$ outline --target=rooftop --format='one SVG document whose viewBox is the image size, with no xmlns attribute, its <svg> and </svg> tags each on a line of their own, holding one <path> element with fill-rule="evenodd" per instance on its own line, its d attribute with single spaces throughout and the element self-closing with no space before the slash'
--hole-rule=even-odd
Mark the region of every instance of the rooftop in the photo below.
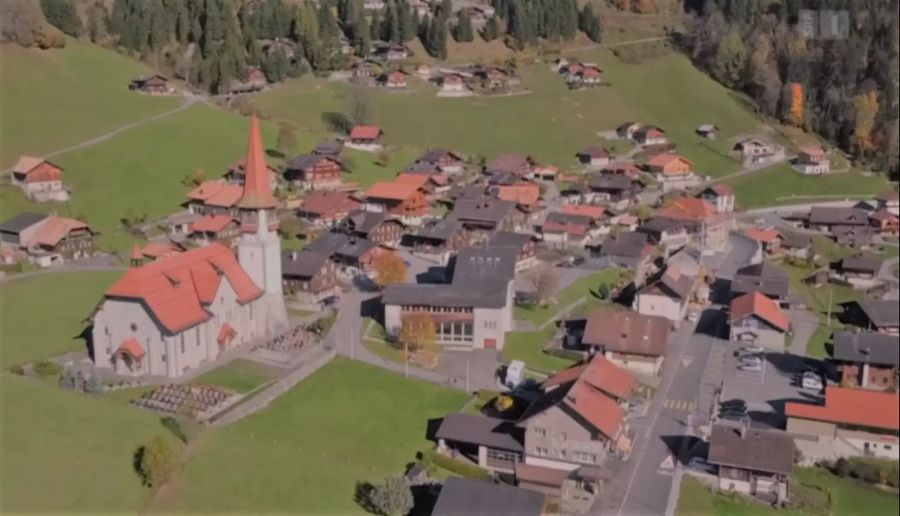
<svg viewBox="0 0 900 516">
<path fill-rule="evenodd" d="M 709 440 L 708 462 L 716 465 L 788 475 L 792 472 L 794 456 L 792 436 L 781 430 L 764 430 L 756 428 L 743 428 L 730 425 L 718 424 L 713 426 Z"/>
<path fill-rule="evenodd" d="M 668 341 L 669 321 L 661 317 L 644 315 L 630 311 L 602 308 L 592 311 L 588 316 L 582 342 L 587 345 L 600 347 L 608 351 L 654 356 L 664 356 Z"/>
<path fill-rule="evenodd" d="M 795 402 L 787 402 L 785 408 L 786 417 L 792 417 L 827 422 L 867 427 L 891 431 L 896 434 L 900 427 L 900 397 L 895 393 L 891 393 L 861 389 L 827 386 L 825 393 L 825 405 L 818 405 Z"/>
<path fill-rule="evenodd" d="M 524 489 L 484 481 L 454 477 L 450 477 L 446 480 L 431 514 L 437 516 L 542 516 L 546 496 L 540 493 Z"/>
</svg>

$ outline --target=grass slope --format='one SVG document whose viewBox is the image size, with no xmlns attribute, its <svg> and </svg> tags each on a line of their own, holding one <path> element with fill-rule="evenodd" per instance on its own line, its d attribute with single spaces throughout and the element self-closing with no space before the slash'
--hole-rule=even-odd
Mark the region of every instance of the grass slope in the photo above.
<svg viewBox="0 0 900 516">
<path fill-rule="evenodd" d="M 260 363 L 242 359 L 237 359 L 198 377 L 191 383 L 219 386 L 240 393 L 247 393 L 271 380 L 277 373 L 271 368 Z"/>
<path fill-rule="evenodd" d="M 140 509 L 148 493 L 132 469 L 132 456 L 138 446 L 149 441 L 152 436 L 167 433 L 160 425 L 158 416 L 108 400 L 63 391 L 35 380 L 2 373 L 0 377 L 0 390 L 2 394 L 0 462 L 0 513 L 59 513 L 70 512 L 88 514 L 134 513 Z"/>
<path fill-rule="evenodd" d="M 834 196 L 860 197 L 871 196 L 887 190 L 890 186 L 883 176 L 873 175 L 865 175 L 855 171 L 834 174 L 822 177 L 808 176 L 796 172 L 786 163 L 753 173 L 724 180 L 724 184 L 729 184 L 734 188 L 737 202 L 741 208 L 748 209 L 783 203 L 804 203 L 817 201 L 816 196 Z M 842 200 L 833 198 L 829 200 Z"/>
<path fill-rule="evenodd" d="M 414 460 L 415 452 L 426 446 L 425 434 L 429 418 L 439 417 L 462 406 L 466 395 L 421 382 L 408 380 L 378 368 L 337 358 L 259 413 L 207 436 L 184 469 L 174 488 L 176 494 L 158 509 L 180 512 L 301 512 L 309 514 L 348 514 L 365 512 L 353 502 L 356 481 L 380 482 L 386 475 L 400 473 L 407 462 Z"/>
<path fill-rule="evenodd" d="M 0 288 L 0 364 L 4 369 L 13 364 L 40 359 L 70 351 L 83 350 L 84 342 L 79 336 L 84 328 L 84 321 L 99 300 L 102 292 L 120 276 L 120 272 L 74 272 L 46 274 L 2 284 Z"/>
<path fill-rule="evenodd" d="M 121 126 L 176 107 L 182 99 L 143 96 L 127 90 L 129 80 L 148 71 L 145 66 L 124 56 L 97 46 L 70 39 L 64 49 L 47 50 L 27 49 L 11 44 L 3 44 L 0 49 L 0 128 L 3 138 L 0 148 L 0 168 L 11 166 L 20 154 L 42 154 L 61 149 L 104 134 Z"/>
</svg>

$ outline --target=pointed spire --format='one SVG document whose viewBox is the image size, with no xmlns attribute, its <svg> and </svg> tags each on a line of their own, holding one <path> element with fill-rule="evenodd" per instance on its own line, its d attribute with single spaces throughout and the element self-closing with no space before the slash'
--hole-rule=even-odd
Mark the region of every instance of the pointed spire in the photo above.
<svg viewBox="0 0 900 516">
<path fill-rule="evenodd" d="M 248 140 L 248 145 L 245 163 L 245 176 L 242 196 L 237 205 L 239 208 L 250 209 L 257 209 L 276 208 L 277 202 L 272 193 L 269 177 L 259 130 L 258 118 L 254 112 L 252 116 Z"/>
<path fill-rule="evenodd" d="M 134 242 L 132 250 L 130 256 L 131 266 L 138 267 L 142 265 L 143 259 L 143 254 L 139 245 L 137 242 Z"/>
</svg>

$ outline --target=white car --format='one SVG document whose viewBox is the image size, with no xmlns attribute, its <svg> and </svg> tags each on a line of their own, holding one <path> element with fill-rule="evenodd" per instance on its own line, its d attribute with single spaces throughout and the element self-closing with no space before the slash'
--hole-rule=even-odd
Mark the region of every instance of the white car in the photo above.
<svg viewBox="0 0 900 516">
<path fill-rule="evenodd" d="M 739 359 L 742 364 L 762 364 L 763 360 L 761 356 L 755 355 L 744 355 Z"/>
<path fill-rule="evenodd" d="M 765 350 L 761 346 L 755 345 L 746 345 L 748 346 L 744 346 L 739 350 L 743 353 L 752 354 L 762 354 Z"/>
<path fill-rule="evenodd" d="M 802 380 L 802 388 L 807 389 L 813 390 L 820 391 L 824 388 L 822 381 L 816 377 L 804 376 Z"/>
<path fill-rule="evenodd" d="M 739 370 L 746 372 L 762 372 L 763 367 L 761 362 L 754 363 L 744 363 L 739 366 Z"/>
<path fill-rule="evenodd" d="M 688 315 L 688 320 L 691 322 L 697 322 L 699 319 L 699 312 L 690 312 Z"/>
</svg>

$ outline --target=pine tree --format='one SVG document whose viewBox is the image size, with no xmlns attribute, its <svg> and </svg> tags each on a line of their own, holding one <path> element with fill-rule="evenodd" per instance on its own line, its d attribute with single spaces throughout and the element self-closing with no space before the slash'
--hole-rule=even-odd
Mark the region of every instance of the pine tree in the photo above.
<svg viewBox="0 0 900 516">
<path fill-rule="evenodd" d="M 482 32 L 482 38 L 486 41 L 491 41 L 495 39 L 499 36 L 499 29 L 496 15 L 488 19 Z"/>
<path fill-rule="evenodd" d="M 469 15 L 465 10 L 460 10 L 459 17 L 454 32 L 454 39 L 459 42 L 472 42 L 474 39 L 474 32 Z"/>
<path fill-rule="evenodd" d="M 371 53 L 371 30 L 364 16 L 359 16 L 356 20 L 354 25 L 352 43 L 357 56 L 365 58 Z"/>
<path fill-rule="evenodd" d="M 520 0 L 511 0 L 509 10 L 509 22 L 508 33 L 514 38 L 516 50 L 523 50 L 527 44 L 530 38 L 524 9 Z"/>
<path fill-rule="evenodd" d="M 417 15 L 417 11 L 413 10 L 406 0 L 401 0 L 397 5 L 398 13 L 400 24 L 400 42 L 406 42 L 415 38 L 418 24 Z"/>
<path fill-rule="evenodd" d="M 370 27 L 370 32 L 371 40 L 376 41 L 381 39 L 381 21 L 380 16 L 378 11 L 374 11 L 371 18 Z"/>
<path fill-rule="evenodd" d="M 560 36 L 566 40 L 570 40 L 575 37 L 578 29 L 578 13 L 577 0 L 562 0 L 562 11 L 560 14 Z"/>
<path fill-rule="evenodd" d="M 83 29 L 82 23 L 73 5 L 70 0 L 41 0 L 40 5 L 47 22 L 59 29 L 66 34 L 77 38 L 81 33 Z"/>
<path fill-rule="evenodd" d="M 386 6 L 385 13 L 385 17 L 382 23 L 381 37 L 384 41 L 388 41 L 398 43 L 402 41 L 401 28 L 400 20 L 397 8 L 393 0 L 389 0 Z"/>
</svg>

